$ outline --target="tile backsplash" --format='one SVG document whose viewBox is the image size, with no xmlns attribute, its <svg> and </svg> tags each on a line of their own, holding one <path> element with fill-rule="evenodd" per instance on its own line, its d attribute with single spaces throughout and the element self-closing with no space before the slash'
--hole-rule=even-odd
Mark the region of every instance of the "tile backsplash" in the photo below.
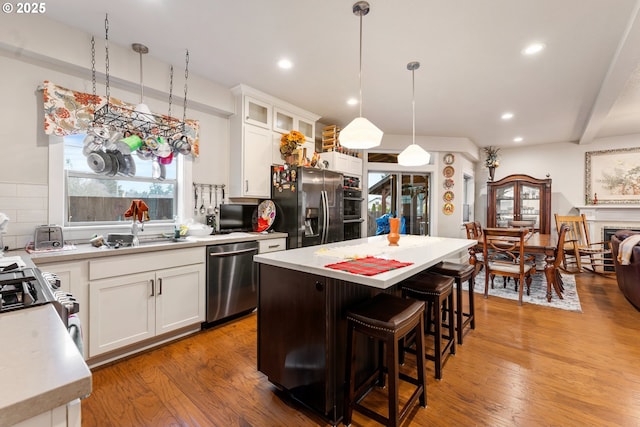
<svg viewBox="0 0 640 427">
<path fill-rule="evenodd" d="M 3 244 L 11 249 L 17 249 L 24 248 L 27 244 L 33 240 L 35 226 L 47 224 L 48 218 L 48 186 L 44 185 L 0 182 L 0 211 L 9 217 L 9 221 L 6 233 L 3 236 Z"/>
</svg>

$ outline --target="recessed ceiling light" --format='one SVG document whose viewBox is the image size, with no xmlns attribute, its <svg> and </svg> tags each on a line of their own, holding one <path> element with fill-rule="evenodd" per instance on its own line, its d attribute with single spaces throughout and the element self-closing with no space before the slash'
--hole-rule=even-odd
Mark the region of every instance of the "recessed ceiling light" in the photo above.
<svg viewBox="0 0 640 427">
<path fill-rule="evenodd" d="M 519 136 L 517 137 L 516 137 L 512 140 L 517 143 L 519 142 L 522 142 L 523 140 L 523 138 Z"/>
<path fill-rule="evenodd" d="M 278 66 L 283 69 L 289 69 L 293 67 L 293 63 L 290 60 L 286 59 L 280 59 L 282 60 L 278 61 Z"/>
<path fill-rule="evenodd" d="M 358 104 L 358 99 L 356 98 L 350 98 L 347 100 L 347 104 L 353 106 Z"/>
<path fill-rule="evenodd" d="M 509 120 L 513 118 L 514 116 L 514 114 L 510 112 L 506 112 L 502 114 L 501 117 L 502 120 Z"/>
<path fill-rule="evenodd" d="M 522 54 L 525 55 L 532 55 L 536 54 L 540 52 L 545 48 L 545 44 L 541 43 L 532 43 L 522 50 Z"/>
</svg>

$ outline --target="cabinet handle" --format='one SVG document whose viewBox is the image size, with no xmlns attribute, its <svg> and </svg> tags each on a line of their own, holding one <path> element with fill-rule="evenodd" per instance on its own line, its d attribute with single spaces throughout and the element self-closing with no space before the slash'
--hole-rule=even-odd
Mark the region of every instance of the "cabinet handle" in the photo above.
<svg viewBox="0 0 640 427">
<path fill-rule="evenodd" d="M 324 289 L 324 284 L 318 281 L 316 281 L 315 286 L 317 291 L 323 291 Z"/>
<path fill-rule="evenodd" d="M 248 180 L 245 180 L 245 191 L 248 192 L 249 187 Z"/>
<path fill-rule="evenodd" d="M 163 281 L 162 283 L 162 278 L 159 278 L 158 281 L 159 287 L 159 291 L 158 295 L 162 295 L 162 287 Z"/>
<path fill-rule="evenodd" d="M 150 280 L 151 286 L 151 295 L 149 296 L 155 296 L 155 280 L 153 279 Z"/>
<path fill-rule="evenodd" d="M 269 245 L 268 248 L 271 249 L 280 247 L 280 244 L 275 244 L 277 245 Z"/>
</svg>

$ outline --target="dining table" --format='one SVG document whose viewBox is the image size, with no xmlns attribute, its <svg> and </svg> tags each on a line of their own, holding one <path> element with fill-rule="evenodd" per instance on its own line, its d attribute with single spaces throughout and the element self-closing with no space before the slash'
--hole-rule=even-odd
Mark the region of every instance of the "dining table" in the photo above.
<svg viewBox="0 0 640 427">
<path fill-rule="evenodd" d="M 562 279 L 555 265 L 555 261 L 557 254 L 557 235 L 553 234 L 544 234 L 536 231 L 528 234 L 525 238 L 524 247 L 524 252 L 528 254 L 542 254 L 545 258 L 544 272 L 547 285 L 546 296 L 549 303 L 552 299 L 553 289 L 561 300 L 563 298 L 562 290 L 563 288 Z M 481 252 L 484 245 L 484 241 L 482 237 L 478 239 L 478 244 L 469 248 L 470 264 L 478 264 L 476 253 Z"/>
</svg>

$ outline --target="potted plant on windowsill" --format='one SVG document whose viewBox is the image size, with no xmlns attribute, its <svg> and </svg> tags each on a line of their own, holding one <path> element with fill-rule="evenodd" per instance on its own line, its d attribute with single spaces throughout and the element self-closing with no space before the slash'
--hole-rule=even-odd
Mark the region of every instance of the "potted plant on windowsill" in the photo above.
<svg viewBox="0 0 640 427">
<path fill-rule="evenodd" d="M 490 181 L 494 181 L 495 168 L 499 166 L 500 162 L 498 156 L 499 148 L 495 148 L 491 146 L 487 146 L 489 147 L 484 147 L 485 155 L 486 153 L 485 165 L 489 170 Z"/>
<path fill-rule="evenodd" d="M 281 136 L 280 151 L 282 159 L 289 164 L 294 164 L 293 153 L 298 147 L 304 143 L 306 139 L 304 135 L 297 131 L 293 130 L 288 133 Z"/>
</svg>

